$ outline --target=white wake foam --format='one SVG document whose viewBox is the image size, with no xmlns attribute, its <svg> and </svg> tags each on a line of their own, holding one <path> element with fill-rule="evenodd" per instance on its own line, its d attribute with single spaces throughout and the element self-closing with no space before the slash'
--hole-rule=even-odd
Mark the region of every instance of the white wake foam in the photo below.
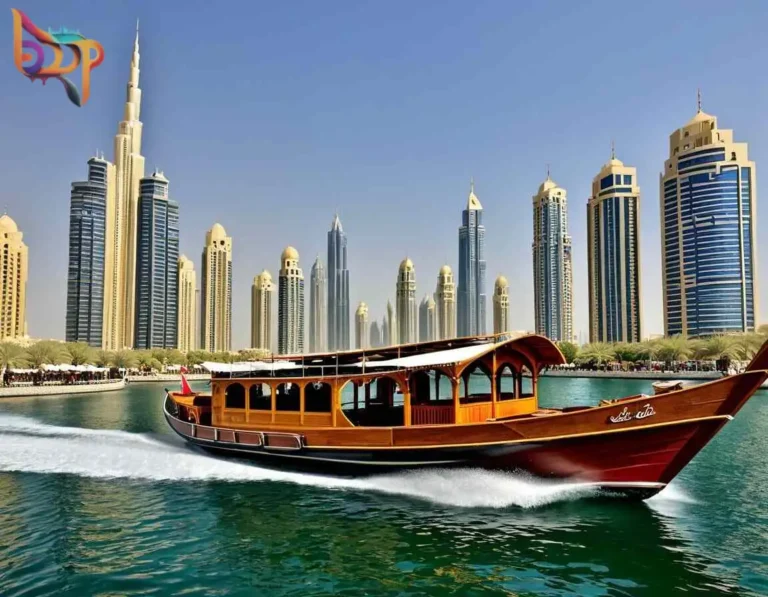
<svg viewBox="0 0 768 597">
<path fill-rule="evenodd" d="M 277 481 L 340 490 L 369 491 L 413 497 L 451 506 L 501 508 L 511 506 L 527 508 L 594 495 L 596 489 L 586 484 L 545 482 L 522 475 L 475 470 L 438 470 L 416 471 L 358 479 L 352 479 L 278 471 L 235 461 L 218 459 L 198 452 L 183 444 L 166 443 L 145 435 L 116 430 L 87 429 L 46 425 L 29 418 L 13 415 L 0 415 L 0 471 L 73 474 L 92 478 L 119 478 L 154 481 L 206 481 L 210 480 L 242 482 Z"/>
</svg>

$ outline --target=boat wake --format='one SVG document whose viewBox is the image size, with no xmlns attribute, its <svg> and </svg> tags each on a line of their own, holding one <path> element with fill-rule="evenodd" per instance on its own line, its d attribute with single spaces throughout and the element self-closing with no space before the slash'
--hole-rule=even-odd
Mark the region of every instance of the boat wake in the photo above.
<svg viewBox="0 0 768 597">
<path fill-rule="evenodd" d="M 596 488 L 587 484 L 542 481 L 525 475 L 477 470 L 442 470 L 414 471 L 357 479 L 333 477 L 273 470 L 246 463 L 219 459 L 200 453 L 183 443 L 117 430 L 88 429 L 47 425 L 30 418 L 14 415 L 0 415 L 0 471 L 71 474 L 94 478 L 117 478 L 152 481 L 174 481 L 285 482 L 331 489 L 380 493 L 407 496 L 450 506 L 503 508 L 508 507 L 534 508 L 556 502 L 572 500 L 598 495 Z"/>
</svg>

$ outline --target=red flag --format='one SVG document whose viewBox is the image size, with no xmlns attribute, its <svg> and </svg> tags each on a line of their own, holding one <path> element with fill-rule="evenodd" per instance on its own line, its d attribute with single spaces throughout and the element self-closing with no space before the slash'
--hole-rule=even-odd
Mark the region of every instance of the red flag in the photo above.
<svg viewBox="0 0 768 597">
<path fill-rule="evenodd" d="M 188 373 L 188 369 L 187 367 L 182 365 L 180 368 L 180 372 L 183 373 Z"/>
<path fill-rule="evenodd" d="M 188 396 L 194 394 L 186 379 L 186 378 L 182 372 L 181 377 L 181 394 L 185 396 Z"/>
</svg>

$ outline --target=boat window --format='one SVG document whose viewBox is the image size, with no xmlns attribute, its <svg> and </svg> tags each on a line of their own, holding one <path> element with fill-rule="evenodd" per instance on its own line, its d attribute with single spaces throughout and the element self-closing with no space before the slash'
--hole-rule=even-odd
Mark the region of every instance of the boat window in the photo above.
<svg viewBox="0 0 768 597">
<path fill-rule="evenodd" d="M 277 388 L 276 399 L 276 411 L 294 411 L 298 412 L 300 409 L 300 389 L 298 385 L 290 382 L 280 384 Z"/>
<path fill-rule="evenodd" d="M 305 388 L 305 412 L 331 412 L 331 385 L 321 382 L 311 382 Z"/>
<path fill-rule="evenodd" d="M 510 400 L 516 398 L 516 388 L 518 376 L 509 364 L 505 364 L 498 370 L 497 377 L 497 386 L 498 400 Z"/>
<path fill-rule="evenodd" d="M 533 397 L 533 388 L 531 372 L 526 368 L 523 369 L 522 386 L 522 393 L 520 397 Z"/>
<path fill-rule="evenodd" d="M 268 384 L 262 383 L 257 383 L 250 386 L 249 391 L 249 408 L 252 410 L 271 410 L 271 388 Z"/>
<path fill-rule="evenodd" d="M 239 383 L 232 383 L 227 386 L 225 393 L 225 408 L 240 409 L 245 409 L 245 388 Z"/>
<path fill-rule="evenodd" d="M 368 383 L 357 383 L 350 381 L 343 386 L 341 394 L 342 407 L 347 418 L 356 426 L 402 426 L 404 421 L 404 398 L 400 388 L 394 379 L 386 377 L 380 377 Z"/>
<path fill-rule="evenodd" d="M 461 381 L 460 390 L 460 402 L 463 404 L 470 403 L 491 401 L 491 378 L 489 373 L 481 362 L 477 362 L 464 371 Z"/>
</svg>

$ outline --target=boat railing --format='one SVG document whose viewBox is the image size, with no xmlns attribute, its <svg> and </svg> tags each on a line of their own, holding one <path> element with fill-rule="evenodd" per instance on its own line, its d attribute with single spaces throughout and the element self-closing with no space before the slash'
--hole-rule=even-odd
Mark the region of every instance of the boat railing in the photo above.
<svg viewBox="0 0 768 597">
<path fill-rule="evenodd" d="M 412 425 L 431 425 L 450 424 L 454 423 L 454 408 L 452 404 L 444 405 L 434 405 L 427 404 L 423 405 L 411 405 L 411 421 Z"/>
</svg>

